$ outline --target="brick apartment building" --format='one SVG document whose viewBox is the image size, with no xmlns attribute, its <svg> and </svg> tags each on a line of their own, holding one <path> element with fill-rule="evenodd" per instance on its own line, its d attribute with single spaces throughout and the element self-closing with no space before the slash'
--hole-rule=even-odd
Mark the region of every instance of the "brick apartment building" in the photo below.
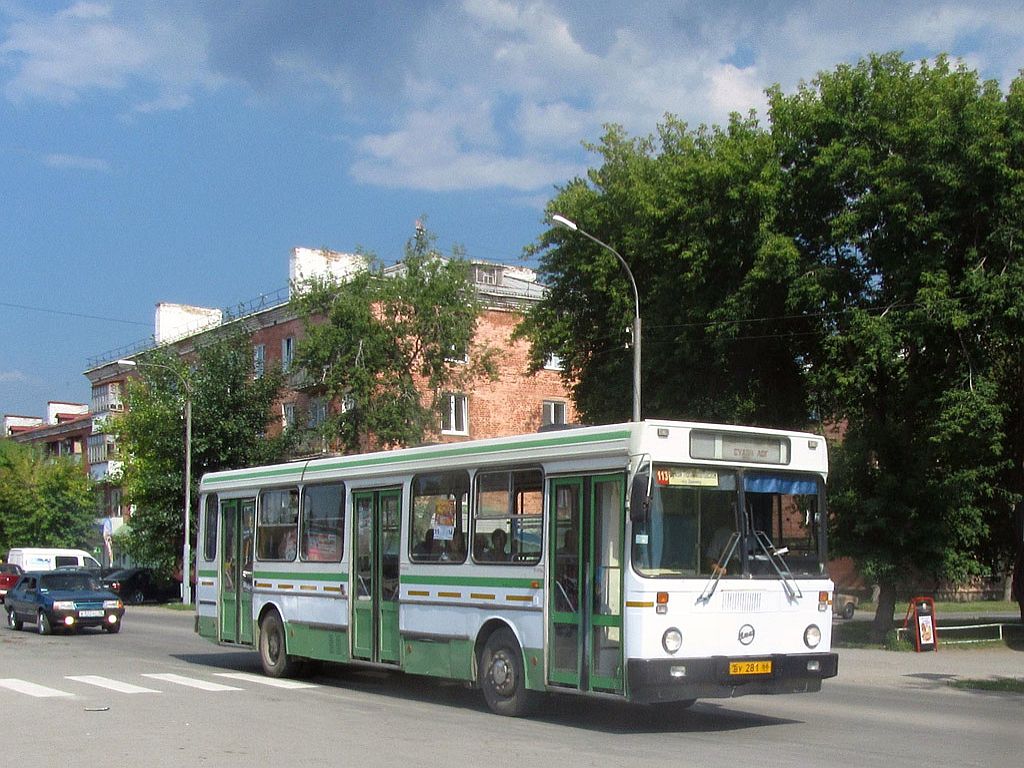
<svg viewBox="0 0 1024 768">
<path fill-rule="evenodd" d="M 92 432 L 92 419 L 87 405 L 57 401 L 50 401 L 47 405 L 47 417 L 32 417 L 12 415 L 5 415 L 3 419 L 3 436 L 15 442 L 39 444 L 47 456 L 63 456 L 79 463 L 88 474 L 89 468 L 85 458 L 87 442 Z"/>
<path fill-rule="evenodd" d="M 449 442 L 533 432 L 547 425 L 571 422 L 577 417 L 556 365 L 532 375 L 528 373 L 528 343 L 510 338 L 526 309 L 540 300 L 544 291 L 532 270 L 493 263 L 472 262 L 472 279 L 485 308 L 478 321 L 476 343 L 497 349 L 497 379 L 477 382 L 465 391 L 446 393 L 435 433 L 428 438 L 435 442 Z M 87 459 L 92 477 L 104 488 L 103 504 L 107 515 L 120 519 L 125 513 L 117 480 L 121 463 L 113 437 L 102 432 L 108 416 L 123 410 L 122 392 L 126 378 L 134 372 L 116 361 L 135 358 L 157 346 L 169 348 L 182 356 L 189 356 L 206 335 L 230 327 L 243 328 L 252 340 L 255 375 L 268 366 L 280 365 L 285 372 L 290 369 L 298 341 L 303 337 L 303 325 L 289 305 L 290 291 L 282 291 L 244 306 L 239 316 L 227 318 L 221 311 L 173 304 L 158 304 L 154 342 L 124 350 L 117 350 L 92 361 L 85 373 L 92 385 L 92 432 L 88 437 Z M 340 277 L 366 267 L 363 257 L 322 250 L 295 248 L 290 256 L 290 284 L 295 286 L 313 275 Z M 311 398 L 297 387 L 286 390 L 278 405 L 277 429 L 303 418 L 307 427 L 316 427 L 326 416 L 328 405 L 323 399 Z M 328 446 L 310 441 L 299 449 L 305 454 L 327 450 Z"/>
</svg>

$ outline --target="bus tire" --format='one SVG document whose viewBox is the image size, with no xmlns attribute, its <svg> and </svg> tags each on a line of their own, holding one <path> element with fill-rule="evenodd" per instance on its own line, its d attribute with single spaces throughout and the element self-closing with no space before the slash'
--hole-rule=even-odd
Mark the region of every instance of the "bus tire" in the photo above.
<svg viewBox="0 0 1024 768">
<path fill-rule="evenodd" d="M 488 639 L 481 654 L 478 670 L 478 681 L 488 707 L 496 714 L 514 717 L 524 716 L 532 710 L 536 703 L 536 694 L 526 688 L 525 671 L 522 651 L 513 633 L 506 627 L 494 632 Z"/>
<path fill-rule="evenodd" d="M 283 623 L 277 611 L 272 610 L 263 617 L 260 623 L 259 646 L 259 655 L 263 671 L 270 678 L 295 677 L 300 670 L 300 663 L 286 653 L 286 637 Z"/>
</svg>

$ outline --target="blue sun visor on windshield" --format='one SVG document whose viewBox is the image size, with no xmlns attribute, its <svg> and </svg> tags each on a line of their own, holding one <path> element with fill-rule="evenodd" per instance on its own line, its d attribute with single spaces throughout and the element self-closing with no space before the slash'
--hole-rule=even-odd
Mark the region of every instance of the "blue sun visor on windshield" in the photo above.
<svg viewBox="0 0 1024 768">
<path fill-rule="evenodd" d="M 760 493 L 768 493 L 790 495 L 817 495 L 817 483 L 814 479 L 798 478 L 782 475 L 758 474 L 747 474 L 744 478 L 744 488 L 747 492 Z"/>
</svg>

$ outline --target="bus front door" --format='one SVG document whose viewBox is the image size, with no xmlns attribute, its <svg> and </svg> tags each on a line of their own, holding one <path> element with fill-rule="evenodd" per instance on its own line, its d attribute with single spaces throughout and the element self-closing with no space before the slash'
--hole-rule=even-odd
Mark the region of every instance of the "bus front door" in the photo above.
<svg viewBox="0 0 1024 768">
<path fill-rule="evenodd" d="M 625 478 L 620 475 L 555 479 L 550 482 L 551 528 L 550 535 L 551 557 L 548 581 L 549 609 L 548 682 L 553 685 L 587 691 L 621 692 L 623 688 L 622 635 L 622 579 Z"/>
<path fill-rule="evenodd" d="M 220 586 L 220 641 L 252 645 L 253 639 L 252 605 L 253 575 L 253 542 L 255 511 L 255 499 L 230 499 L 221 502 L 221 529 L 223 539 Z"/>
<path fill-rule="evenodd" d="M 353 492 L 354 517 L 353 578 L 352 654 L 354 658 L 383 663 L 398 663 L 400 659 L 399 612 L 399 562 L 401 491 L 396 489 Z"/>
</svg>

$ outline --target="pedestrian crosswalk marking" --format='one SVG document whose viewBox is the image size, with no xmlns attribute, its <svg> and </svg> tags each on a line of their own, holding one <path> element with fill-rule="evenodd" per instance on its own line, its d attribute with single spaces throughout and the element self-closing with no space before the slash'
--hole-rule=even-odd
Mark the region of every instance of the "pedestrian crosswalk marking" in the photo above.
<svg viewBox="0 0 1024 768">
<path fill-rule="evenodd" d="M 161 693 L 161 691 L 115 680 L 101 676 L 93 675 L 85 675 L 83 676 L 67 676 L 66 679 L 87 684 L 96 686 L 117 692 L 129 694 L 152 693 Z"/>
<path fill-rule="evenodd" d="M 239 691 L 244 689 L 194 678 L 187 677 L 171 673 L 152 673 L 141 675 L 144 677 L 202 690 L 214 692 L 221 691 Z"/>
<path fill-rule="evenodd" d="M 217 677 L 231 678 L 236 680 L 285 689 L 299 689 L 314 688 L 318 687 L 316 684 L 294 680 L 272 678 L 244 672 L 233 672 L 231 673 L 216 673 Z"/>
<path fill-rule="evenodd" d="M 14 678 L 7 678 L 5 679 L 0 679 L 0 687 L 37 698 L 71 697 L 74 694 Z"/>
</svg>

